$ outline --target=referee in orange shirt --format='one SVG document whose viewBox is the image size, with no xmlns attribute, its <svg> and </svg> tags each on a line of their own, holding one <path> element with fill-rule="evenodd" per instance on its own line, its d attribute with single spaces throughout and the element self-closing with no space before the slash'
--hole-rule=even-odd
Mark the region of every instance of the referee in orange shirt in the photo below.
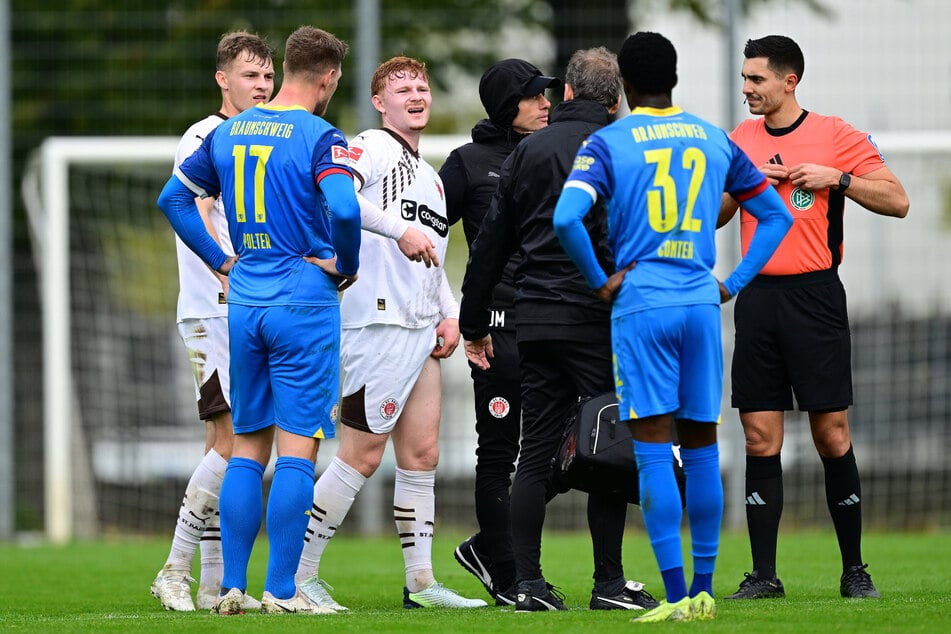
<svg viewBox="0 0 951 634">
<path fill-rule="evenodd" d="M 798 103 L 795 91 L 803 76 L 804 58 L 799 46 L 787 36 L 771 35 L 746 42 L 742 72 L 743 92 L 751 114 L 763 116 L 742 122 L 730 135 L 775 186 L 795 222 L 770 261 L 736 299 L 735 311 L 736 338 L 732 368 L 732 406 L 738 408 L 746 439 L 746 510 L 754 568 L 728 600 L 785 597 L 784 588 L 776 573 L 776 547 L 783 500 L 781 454 L 784 432 L 784 410 L 793 410 L 793 393 L 800 410 L 808 412 L 813 440 L 824 466 L 826 497 L 842 556 L 841 596 L 853 598 L 879 598 L 861 555 L 861 486 L 851 442 L 847 408 L 852 404 L 851 347 L 845 292 L 837 272 L 843 256 L 843 213 L 846 197 L 878 215 L 904 218 L 910 205 L 904 189 L 869 136 L 839 118 L 806 111 Z M 740 230 L 744 255 L 757 222 L 741 209 Z M 725 224 L 736 212 L 738 202 L 725 195 L 719 225 Z"/>
</svg>

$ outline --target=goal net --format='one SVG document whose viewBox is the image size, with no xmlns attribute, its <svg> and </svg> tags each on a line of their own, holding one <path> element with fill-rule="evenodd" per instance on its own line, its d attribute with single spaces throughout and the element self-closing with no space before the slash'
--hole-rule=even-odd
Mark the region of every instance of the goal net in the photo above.
<svg viewBox="0 0 951 634">
<path fill-rule="evenodd" d="M 178 286 L 173 233 L 155 201 L 170 172 L 177 138 L 49 138 L 38 151 L 21 184 L 29 216 L 42 307 L 43 425 L 43 523 L 47 536 L 55 541 L 116 531 L 137 532 L 171 531 L 186 481 L 202 455 L 205 427 L 197 421 L 191 373 L 174 321 Z M 944 256 L 951 250 L 951 135 L 908 133 L 877 137 L 891 169 L 902 179 L 912 201 L 907 220 L 877 217 L 850 202 L 846 205 L 845 258 L 841 273 L 848 292 L 852 324 L 855 404 L 851 412 L 853 440 L 862 476 L 866 525 L 908 528 L 951 525 L 951 468 L 946 458 L 951 449 L 951 295 Z M 446 364 L 438 509 L 442 517 L 473 526 L 472 485 L 475 443 L 471 389 L 464 357 L 459 352 Z M 805 415 L 789 415 L 783 456 L 786 494 L 783 528 L 827 523 L 821 466 L 812 446 Z M 724 403 L 721 452 L 730 524 L 742 522 L 743 445 L 736 414 Z M 549 512 L 548 527 L 584 527 L 584 504 L 566 495 L 563 512 Z M 466 137 L 424 137 L 423 152 L 437 165 Z M 454 236 L 456 256 L 446 265 L 455 289 L 461 284 L 466 252 Z M 335 448 L 329 443 L 322 446 L 320 462 L 326 462 Z M 732 341 L 732 324 L 724 323 L 725 342 Z"/>
</svg>

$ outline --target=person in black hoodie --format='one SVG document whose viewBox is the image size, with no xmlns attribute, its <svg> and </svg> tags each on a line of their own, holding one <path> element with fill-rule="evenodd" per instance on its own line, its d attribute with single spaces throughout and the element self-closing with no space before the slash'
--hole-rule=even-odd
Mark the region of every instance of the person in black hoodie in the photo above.
<svg viewBox="0 0 951 634">
<path fill-rule="evenodd" d="M 517 575 L 516 612 L 564 610 L 564 597 L 543 578 L 541 567 L 541 537 L 549 491 L 550 463 L 558 448 L 567 416 L 578 399 L 614 390 L 610 328 L 610 307 L 595 296 L 555 235 L 552 221 L 554 208 L 579 146 L 591 133 L 610 123 L 620 104 L 621 83 L 616 56 L 603 47 L 577 51 L 568 62 L 564 101 L 553 110 L 550 125 L 522 142 L 503 164 L 499 187 L 472 247 L 462 290 L 460 325 L 469 362 L 481 369 L 489 369 L 499 363 L 496 335 L 487 329 L 485 315 L 495 285 L 514 252 L 520 256 L 514 273 L 517 345 L 520 359 L 523 426 L 520 454 L 511 493 L 511 523 Z M 591 609 L 651 609 L 658 604 L 639 582 L 625 580 L 622 562 L 622 543 L 627 507 L 626 496 L 592 492 L 588 498 L 588 521 L 594 552 L 594 584 L 589 605 Z M 587 215 L 584 223 L 606 271 L 614 269 L 607 243 L 606 215 L 603 206 Z"/>
<path fill-rule="evenodd" d="M 498 605 L 513 605 L 515 573 L 510 527 L 509 491 L 519 449 L 521 412 L 520 381 L 514 331 L 515 322 L 512 275 L 518 256 L 512 258 L 494 289 L 494 298 L 488 314 L 480 325 L 492 333 L 497 359 L 491 369 L 481 369 L 470 364 L 474 390 L 477 440 L 476 456 L 475 507 L 479 531 L 455 548 L 455 558 L 468 571 L 477 577 Z M 472 131 L 472 142 L 455 149 L 449 156 L 439 172 L 445 191 L 449 223 L 454 224 L 461 220 L 467 243 L 471 247 L 497 187 L 502 164 L 523 138 L 547 125 L 550 103 L 545 97 L 545 89 L 561 86 L 560 80 L 544 75 L 533 65 L 521 59 L 506 59 L 490 66 L 480 79 L 479 94 L 489 118 L 478 121 Z"/>
</svg>

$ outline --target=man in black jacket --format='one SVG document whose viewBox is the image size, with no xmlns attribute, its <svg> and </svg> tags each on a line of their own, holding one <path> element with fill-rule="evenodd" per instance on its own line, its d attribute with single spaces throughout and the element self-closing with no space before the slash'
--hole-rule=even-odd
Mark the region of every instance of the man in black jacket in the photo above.
<svg viewBox="0 0 951 634">
<path fill-rule="evenodd" d="M 575 52 L 567 67 L 565 100 L 552 111 L 551 124 L 522 142 L 503 164 L 500 185 L 471 250 L 464 283 L 460 322 L 467 356 L 473 365 L 486 370 L 498 363 L 494 333 L 490 334 L 484 317 L 495 286 L 513 252 L 521 256 L 515 271 L 516 340 L 520 359 L 523 423 L 521 449 L 511 495 L 512 532 L 516 566 L 516 611 L 565 610 L 562 596 L 547 583 L 541 572 L 541 538 L 550 474 L 550 461 L 556 452 L 568 414 L 579 397 L 592 396 L 615 389 L 611 358 L 610 307 L 596 298 L 554 234 L 552 220 L 554 208 L 579 146 L 591 133 L 610 123 L 619 106 L 621 86 L 616 57 L 603 47 Z M 621 558 L 627 496 L 588 494 L 588 522 L 594 548 L 594 585 L 589 606 L 593 609 L 650 609 L 658 604 L 639 583 L 625 580 Z M 601 244 L 600 255 L 605 270 L 613 270 L 606 241 L 606 215 L 603 208 L 586 216 L 586 227 L 594 244 Z"/>
<path fill-rule="evenodd" d="M 475 494 L 475 507 L 479 531 L 457 547 L 454 554 L 460 564 L 479 579 L 498 605 L 514 605 L 515 568 L 511 541 L 509 491 L 518 453 L 521 415 L 518 355 L 515 343 L 512 275 L 517 257 L 512 258 L 494 289 L 494 298 L 487 316 L 480 325 L 492 333 L 497 359 L 491 369 L 480 369 L 470 364 L 474 390 L 477 436 Z M 468 246 L 474 241 L 497 187 L 502 164 L 523 138 L 547 125 L 550 105 L 544 94 L 545 89 L 560 86 L 560 80 L 545 76 L 533 65 L 521 59 L 506 59 L 490 66 L 482 76 L 479 87 L 480 97 L 489 118 L 479 121 L 472 131 L 472 142 L 458 148 L 451 153 L 439 173 L 444 185 L 449 221 L 453 225 L 461 219 Z"/>
</svg>

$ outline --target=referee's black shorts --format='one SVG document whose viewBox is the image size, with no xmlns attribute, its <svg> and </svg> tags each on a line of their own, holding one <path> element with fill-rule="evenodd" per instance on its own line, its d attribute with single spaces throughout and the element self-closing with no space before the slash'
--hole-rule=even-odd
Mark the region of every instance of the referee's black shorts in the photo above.
<svg viewBox="0 0 951 634">
<path fill-rule="evenodd" d="M 738 295 L 734 311 L 736 336 L 731 373 L 732 383 L 732 406 L 742 411 L 780 411 L 793 409 L 793 393 L 800 411 L 836 411 L 846 409 L 852 404 L 851 344 L 845 291 L 835 269 L 790 276 L 758 276 Z"/>
</svg>

